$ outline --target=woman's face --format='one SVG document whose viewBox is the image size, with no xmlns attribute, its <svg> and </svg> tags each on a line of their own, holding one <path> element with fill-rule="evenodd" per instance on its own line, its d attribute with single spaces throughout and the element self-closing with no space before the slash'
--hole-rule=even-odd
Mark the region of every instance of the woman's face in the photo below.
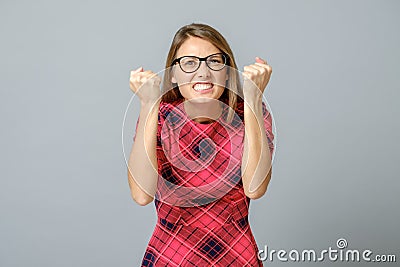
<svg viewBox="0 0 400 267">
<path fill-rule="evenodd" d="M 185 73 L 179 66 L 177 62 L 173 69 L 173 73 L 171 81 L 173 83 L 177 83 L 179 87 L 180 92 L 185 99 L 186 100 L 197 100 L 201 102 L 207 101 L 207 98 L 215 99 L 219 99 L 223 93 L 225 89 L 226 80 L 228 79 L 227 69 L 226 65 L 222 70 L 216 71 L 211 69 L 206 65 L 205 61 L 201 61 L 200 67 L 194 73 Z M 177 52 L 176 59 L 185 56 L 196 56 L 202 58 L 216 53 L 220 53 L 220 50 L 208 41 L 197 37 L 189 37 L 180 47 Z"/>
</svg>

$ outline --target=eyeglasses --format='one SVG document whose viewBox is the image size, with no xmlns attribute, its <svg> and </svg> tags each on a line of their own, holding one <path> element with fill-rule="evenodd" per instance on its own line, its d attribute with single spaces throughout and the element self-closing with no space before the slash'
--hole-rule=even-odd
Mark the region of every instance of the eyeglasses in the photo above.
<svg viewBox="0 0 400 267">
<path fill-rule="evenodd" d="M 228 57 L 226 54 L 222 53 L 215 53 L 203 58 L 198 57 L 194 56 L 185 56 L 178 58 L 173 61 L 171 66 L 176 65 L 174 64 L 179 63 L 179 65 L 182 71 L 186 73 L 192 73 L 198 70 L 200 66 L 202 61 L 205 61 L 206 65 L 212 70 L 216 71 L 220 71 L 221 70 L 226 66 Z"/>
</svg>

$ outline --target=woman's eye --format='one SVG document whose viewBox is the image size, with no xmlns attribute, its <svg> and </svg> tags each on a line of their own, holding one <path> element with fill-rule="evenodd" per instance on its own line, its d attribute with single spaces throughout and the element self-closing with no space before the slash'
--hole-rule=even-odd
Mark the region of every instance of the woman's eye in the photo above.
<svg viewBox="0 0 400 267">
<path fill-rule="evenodd" d="M 213 63 L 222 63 L 222 60 L 220 59 L 210 59 L 210 61 L 208 62 Z"/>
<path fill-rule="evenodd" d="M 187 66 L 191 66 L 195 64 L 195 61 L 186 61 L 182 63 Z"/>
</svg>

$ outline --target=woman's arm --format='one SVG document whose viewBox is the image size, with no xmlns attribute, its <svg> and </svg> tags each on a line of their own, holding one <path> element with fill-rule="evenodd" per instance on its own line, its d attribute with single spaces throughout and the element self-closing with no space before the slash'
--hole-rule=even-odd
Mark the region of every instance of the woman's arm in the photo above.
<svg viewBox="0 0 400 267">
<path fill-rule="evenodd" d="M 245 133 L 244 142 L 244 147 L 242 165 L 242 178 L 245 194 L 250 198 L 255 199 L 259 198 L 265 194 L 268 185 L 271 178 L 271 155 L 265 129 L 262 104 L 262 95 L 269 81 L 272 71 L 271 66 L 267 65 L 267 62 L 257 57 L 256 62 L 250 66 L 245 66 L 243 74 L 244 78 L 243 90 L 245 103 L 244 108 Z"/>
<path fill-rule="evenodd" d="M 160 105 L 159 97 L 160 91 L 159 87 L 160 83 L 160 79 L 153 72 L 149 71 L 144 72 L 140 67 L 138 70 L 131 72 L 130 85 L 131 89 L 138 95 L 141 101 L 141 108 L 134 141 L 128 162 L 128 180 L 131 191 L 132 198 L 140 205 L 146 205 L 151 202 L 154 198 L 157 186 L 158 173 L 156 149 L 158 118 L 159 105 Z"/>
<path fill-rule="evenodd" d="M 262 108 L 262 99 L 259 100 L 245 103 L 244 109 L 245 131 L 245 137 L 243 158 L 242 165 L 242 179 L 245 193 L 249 198 L 256 199 L 262 197 L 265 193 L 271 177 L 271 157 L 270 150 L 264 125 L 264 120 Z"/>
</svg>

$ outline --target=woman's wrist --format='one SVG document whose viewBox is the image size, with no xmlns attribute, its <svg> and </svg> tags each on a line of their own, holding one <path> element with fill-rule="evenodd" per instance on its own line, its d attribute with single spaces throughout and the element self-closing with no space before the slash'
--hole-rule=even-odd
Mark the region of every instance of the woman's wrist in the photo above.
<svg viewBox="0 0 400 267">
<path fill-rule="evenodd" d="M 145 109 L 150 110 L 154 107 L 152 106 L 159 105 L 161 101 L 161 98 L 159 98 L 157 99 L 141 100 L 140 103 L 141 103 L 141 107 Z"/>
<path fill-rule="evenodd" d="M 258 96 L 245 97 L 247 96 L 245 94 L 244 99 L 245 104 L 253 110 L 256 109 L 260 109 L 258 108 L 262 107 L 262 95 Z"/>
</svg>

